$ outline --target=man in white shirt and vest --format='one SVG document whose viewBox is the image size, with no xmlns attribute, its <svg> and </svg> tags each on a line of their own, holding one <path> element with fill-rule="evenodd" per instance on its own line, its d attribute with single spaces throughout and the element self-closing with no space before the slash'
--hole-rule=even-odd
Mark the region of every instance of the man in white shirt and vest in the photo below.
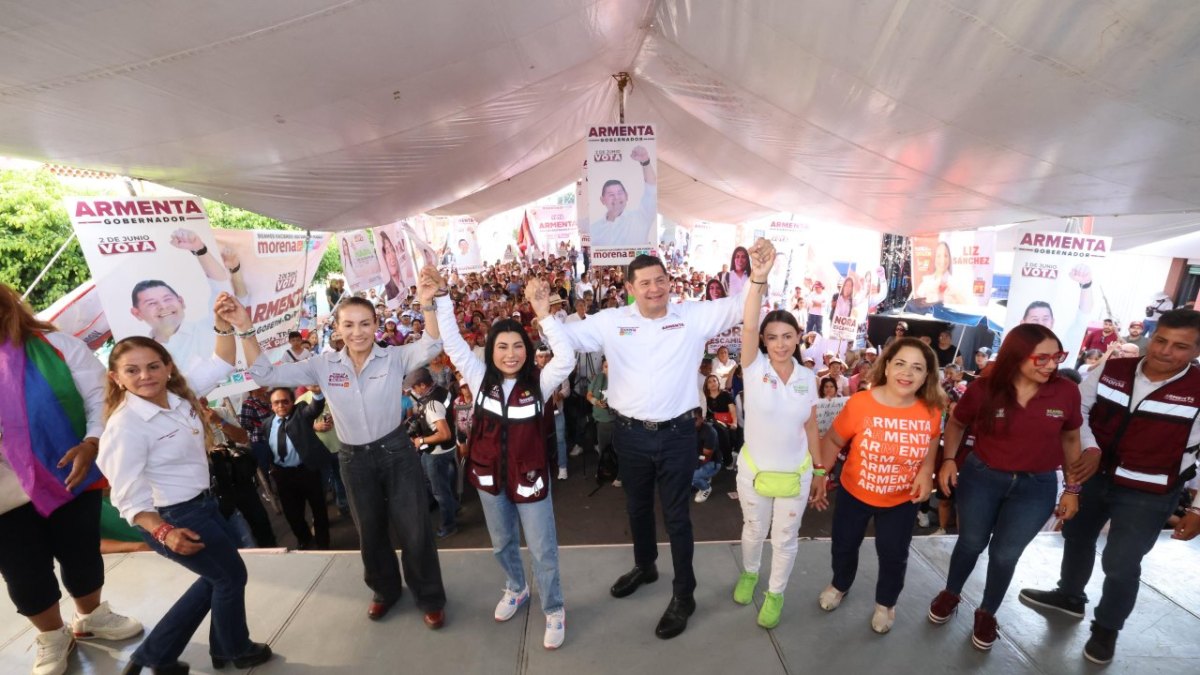
<svg viewBox="0 0 1200 675">
<path fill-rule="evenodd" d="M 604 310 L 586 320 L 564 324 L 564 332 L 578 352 L 603 352 L 608 362 L 607 401 L 616 418 L 613 441 L 619 460 L 619 477 L 625 489 L 636 565 L 610 588 L 614 598 L 629 596 L 641 585 L 658 580 L 654 496 L 656 484 L 670 542 L 674 569 L 673 596 L 655 631 L 658 637 L 669 640 L 683 632 L 695 607 L 693 594 L 696 584 L 692 563 L 694 544 L 689 511 L 691 485 L 696 463 L 696 431 L 694 415 L 698 402 L 694 379 L 707 341 L 741 322 L 743 298 L 731 297 L 710 302 L 669 304 L 671 281 L 660 259 L 640 254 L 629 266 L 625 284 L 636 304 Z M 761 244 L 774 253 L 770 243 L 760 239 Z"/>
<path fill-rule="evenodd" d="M 1082 620 L 1088 599 L 1084 591 L 1095 564 L 1097 538 L 1106 523 L 1110 525 L 1102 557 L 1104 584 L 1083 655 L 1090 661 L 1104 665 L 1113 659 L 1117 636 L 1133 609 L 1139 591 L 1142 558 L 1155 546 L 1164 525 L 1180 503 L 1183 489 L 1196 472 L 1197 449 L 1200 444 L 1200 369 L 1192 363 L 1200 354 L 1200 311 L 1176 310 L 1163 313 L 1151 337 L 1144 358 L 1115 358 L 1090 372 L 1081 387 L 1083 413 L 1087 422 L 1080 430 L 1084 453 L 1068 472 L 1068 491 L 1080 490 L 1078 516 L 1063 525 L 1064 551 L 1058 587 L 1050 591 L 1023 589 L 1020 600 L 1035 607 L 1056 610 Z M 1200 533 L 1200 497 L 1195 497 L 1171 537 L 1188 541 Z"/>
</svg>

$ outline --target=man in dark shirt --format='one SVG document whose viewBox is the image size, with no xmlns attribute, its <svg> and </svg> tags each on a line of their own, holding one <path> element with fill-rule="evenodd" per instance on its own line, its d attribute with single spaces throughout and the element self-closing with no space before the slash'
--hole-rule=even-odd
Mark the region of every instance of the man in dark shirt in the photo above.
<svg viewBox="0 0 1200 675">
<path fill-rule="evenodd" d="M 934 347 L 934 351 L 937 356 L 939 368 L 944 368 L 953 363 L 959 352 L 957 347 L 954 343 L 952 337 L 952 331 L 948 328 L 943 328 L 939 334 L 937 343 Z"/>
</svg>

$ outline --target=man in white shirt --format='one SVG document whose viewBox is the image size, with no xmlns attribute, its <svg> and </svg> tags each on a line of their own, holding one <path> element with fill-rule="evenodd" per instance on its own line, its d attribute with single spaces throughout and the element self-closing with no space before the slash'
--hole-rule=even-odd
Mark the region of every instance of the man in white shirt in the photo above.
<svg viewBox="0 0 1200 675">
<path fill-rule="evenodd" d="M 285 362 L 295 362 L 302 361 L 313 356 L 313 352 L 306 347 L 302 335 L 299 331 L 290 331 L 288 335 L 289 349 L 285 352 L 284 359 Z"/>
<path fill-rule="evenodd" d="M 647 149 L 638 145 L 630 153 L 630 158 L 642 164 L 644 187 L 638 209 L 627 209 L 628 194 L 623 184 L 618 180 L 609 180 L 604 183 L 601 193 L 601 202 L 607 209 L 604 217 L 591 222 L 590 229 L 592 247 L 643 247 L 652 245 L 656 239 L 657 213 L 657 194 L 656 177 Z"/>
<path fill-rule="evenodd" d="M 695 607 L 693 594 L 697 582 L 692 566 L 694 543 L 689 512 L 691 482 L 696 463 L 696 431 L 693 412 L 698 406 L 698 395 L 693 383 L 708 339 L 738 324 L 742 317 L 743 297 L 731 297 L 710 302 L 669 304 L 670 279 L 660 259 L 641 254 L 629 265 L 626 287 L 636 304 L 604 310 L 585 320 L 564 324 L 564 332 L 578 352 L 603 351 L 609 366 L 609 381 L 606 398 L 616 418 L 613 443 L 619 458 L 619 475 L 625 490 L 635 557 L 635 568 L 617 580 L 610 592 L 615 598 L 630 595 L 642 584 L 657 581 L 654 494 L 657 485 L 671 546 L 674 570 L 673 597 L 656 630 L 656 635 L 665 640 L 682 634 Z"/>
</svg>

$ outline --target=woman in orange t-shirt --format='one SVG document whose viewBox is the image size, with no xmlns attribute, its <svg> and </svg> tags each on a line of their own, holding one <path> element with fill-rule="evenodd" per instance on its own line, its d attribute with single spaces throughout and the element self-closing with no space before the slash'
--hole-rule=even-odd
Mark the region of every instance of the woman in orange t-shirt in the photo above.
<svg viewBox="0 0 1200 675">
<path fill-rule="evenodd" d="M 879 569 L 871 627 L 876 633 L 888 633 L 895 619 L 894 607 L 904 583 L 910 542 L 919 504 L 929 498 L 945 396 L 937 376 L 937 359 L 931 347 L 914 338 L 901 338 L 890 342 L 867 377 L 872 388 L 852 395 L 821 443 L 821 464 L 832 464 L 840 448 L 850 444 L 840 480 L 844 489 L 837 497 L 832 530 L 832 583 L 819 596 L 820 606 L 828 612 L 836 609 L 854 581 L 857 572 L 859 551 L 869 522 L 874 518 Z M 811 502 L 820 511 L 828 506 L 825 477 L 813 477 Z"/>
</svg>

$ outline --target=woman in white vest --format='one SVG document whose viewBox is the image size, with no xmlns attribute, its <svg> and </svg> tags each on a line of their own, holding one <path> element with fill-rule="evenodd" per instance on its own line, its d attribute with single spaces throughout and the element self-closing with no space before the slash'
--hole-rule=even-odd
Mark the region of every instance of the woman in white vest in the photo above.
<svg viewBox="0 0 1200 675">
<path fill-rule="evenodd" d="M 769 530 L 772 534 L 772 568 L 767 591 L 757 619 L 758 625 L 771 629 L 779 624 L 786 585 L 796 558 L 800 523 L 806 506 L 813 468 L 809 448 L 816 448 L 818 441 L 815 407 L 817 399 L 817 384 L 812 370 L 801 366 L 799 345 L 802 330 L 792 313 L 781 310 L 769 312 L 759 327 L 759 318 L 768 275 L 776 257 L 761 239 L 750 248 L 754 271 L 745 302 L 741 362 L 745 376 L 745 444 L 738 458 L 737 487 L 744 520 L 742 535 L 743 569 L 733 592 L 735 603 L 749 605 L 758 582 L 763 544 Z M 823 466 L 814 469 L 823 474 Z"/>
<path fill-rule="evenodd" d="M 518 321 L 502 318 L 490 328 L 483 360 L 476 356 L 460 334 L 445 281 L 433 266 L 422 270 L 422 284 L 436 284 L 437 321 L 444 341 L 444 350 L 475 396 L 466 471 L 469 480 L 478 490 L 495 555 L 507 577 L 505 589 L 493 616 L 499 622 L 510 620 L 530 597 L 519 549 L 522 529 L 530 551 L 546 624 L 543 647 L 556 650 L 565 640 L 565 614 L 559 575 L 557 536 L 550 490 L 550 447 L 546 439 L 554 424 L 546 418 L 543 407 L 575 367 L 575 353 L 561 332 L 562 326 L 550 313 L 548 284 L 536 277 L 530 278 L 525 291 L 554 356 L 539 372 L 533 358 L 532 342 Z"/>
</svg>

